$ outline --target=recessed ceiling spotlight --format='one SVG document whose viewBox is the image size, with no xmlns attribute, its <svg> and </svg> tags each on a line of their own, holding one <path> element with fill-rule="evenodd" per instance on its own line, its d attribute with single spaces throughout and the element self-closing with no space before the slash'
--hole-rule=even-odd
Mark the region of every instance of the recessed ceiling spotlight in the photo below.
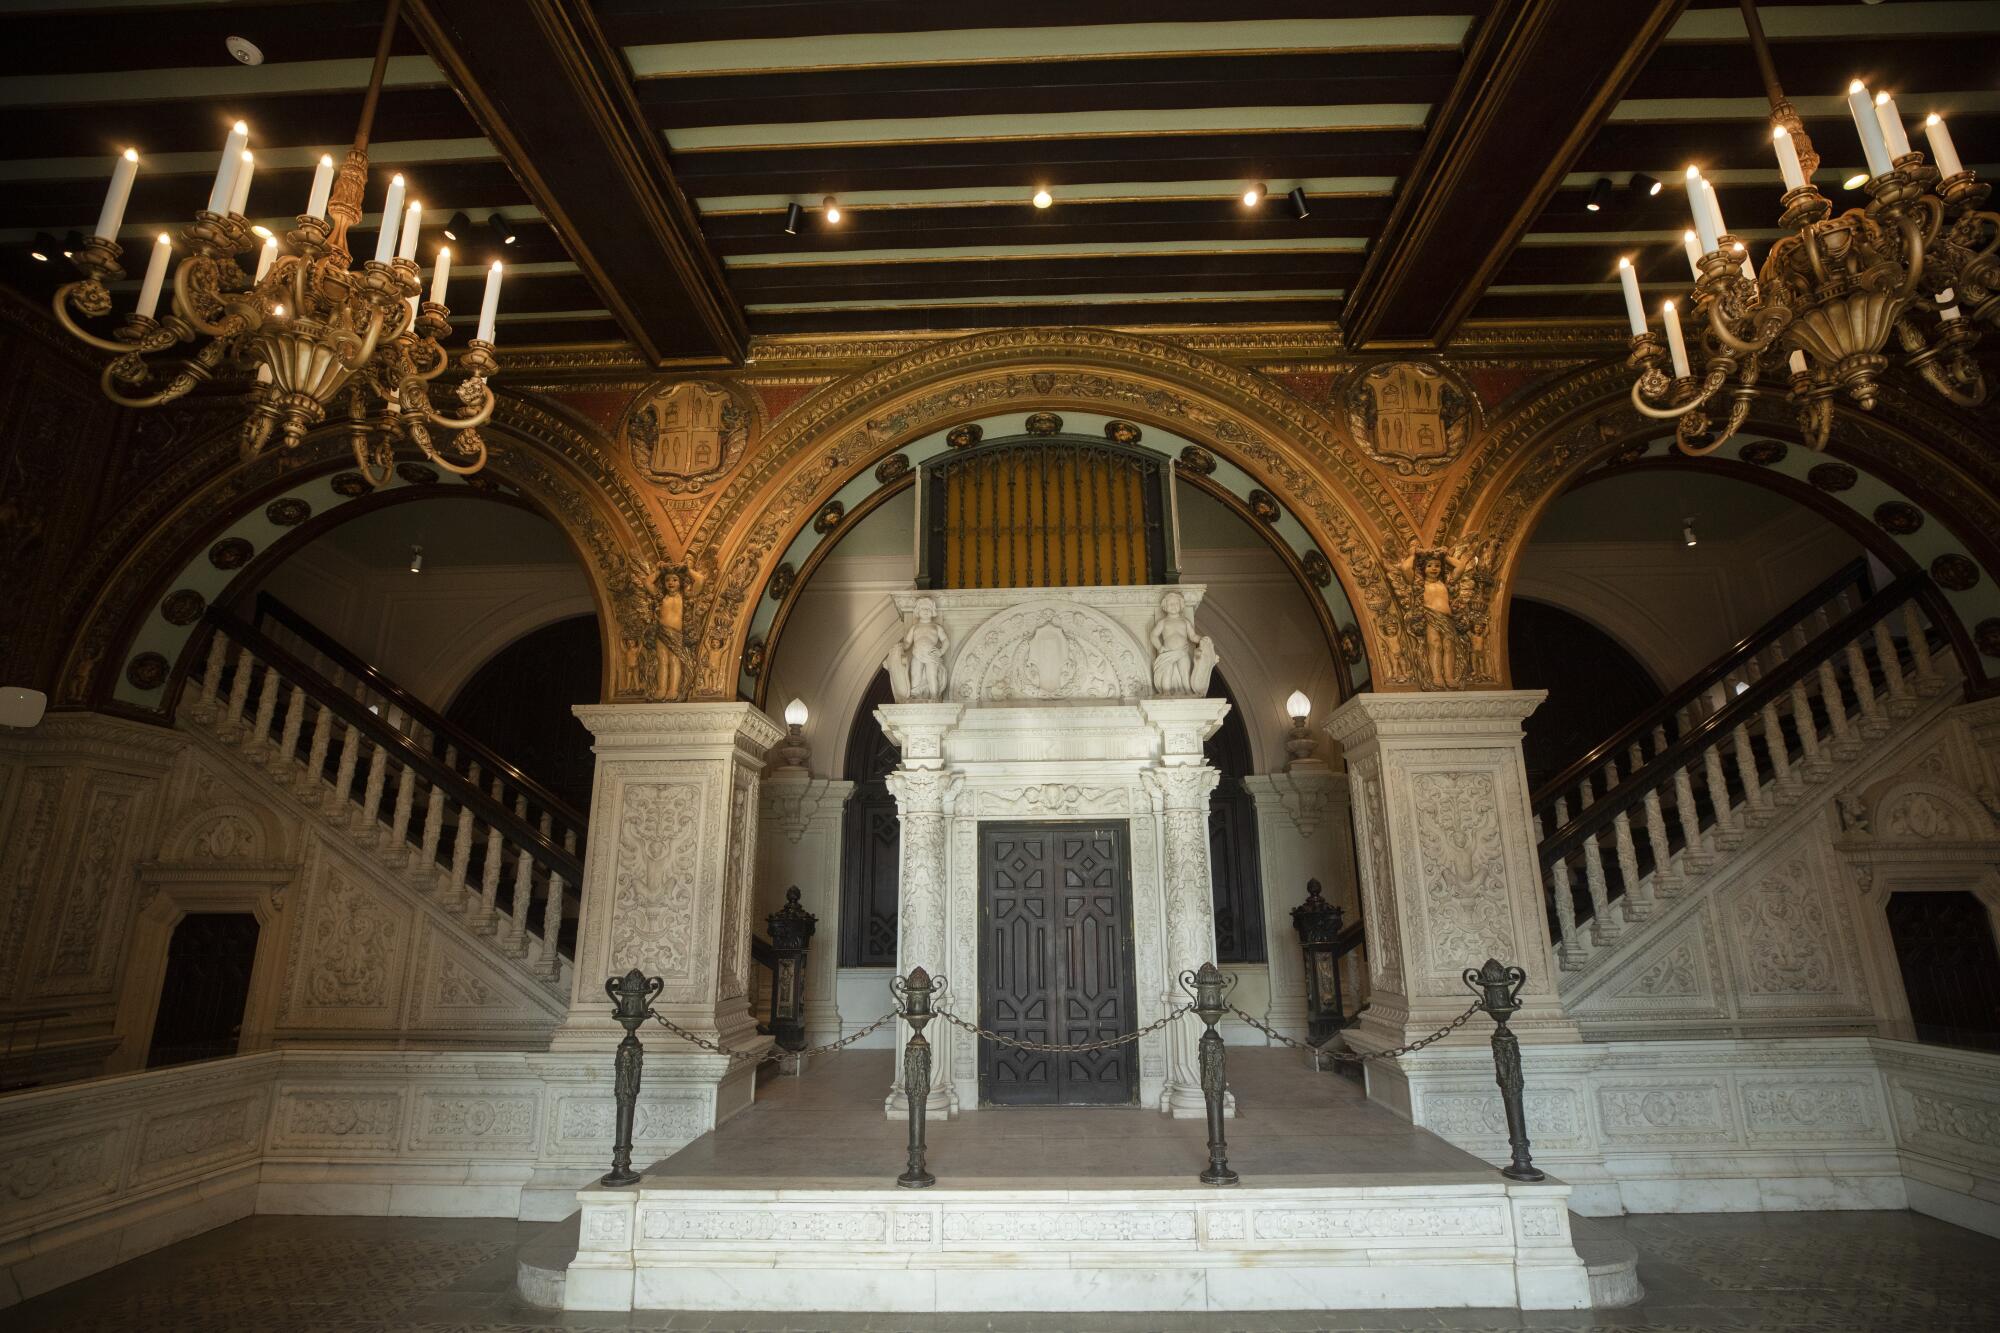
<svg viewBox="0 0 2000 1333">
<path fill-rule="evenodd" d="M 37 232 L 33 238 L 29 251 L 30 257 L 39 262 L 49 262 L 51 258 L 59 249 L 59 244 L 52 234 L 45 232 Z"/>
<path fill-rule="evenodd" d="M 472 233 L 473 226 L 471 219 L 462 210 L 454 213 L 442 229 L 442 233 L 449 241 L 460 242 Z"/>
<path fill-rule="evenodd" d="M 1032 197 L 1032 203 L 1038 209 L 1045 209 L 1051 206 L 1053 198 L 1048 188 L 1042 187 L 1036 190 Z"/>
<path fill-rule="evenodd" d="M 1287 196 L 1296 220 L 1304 220 L 1310 216 L 1307 194 L 1301 185 L 1292 189 Z"/>
<path fill-rule="evenodd" d="M 1646 173 L 1634 173 L 1628 183 L 1628 188 L 1635 193 L 1642 193 L 1649 198 L 1659 195 L 1663 188 L 1663 181 Z"/>
<path fill-rule="evenodd" d="M 225 45 L 230 55 L 240 63 L 247 66 L 257 66 L 263 64 L 264 56 L 260 48 L 253 42 L 241 36 L 232 35 L 225 38 Z"/>
<path fill-rule="evenodd" d="M 1601 212 L 1611 193 L 1612 181 L 1607 177 L 1599 177 L 1592 185 L 1585 204 L 1587 210 L 1593 212 Z"/>
<path fill-rule="evenodd" d="M 783 230 L 788 235 L 797 235 L 801 222 L 803 210 L 798 203 L 792 202 L 787 205 Z"/>
<path fill-rule="evenodd" d="M 502 245 L 512 245 L 518 239 L 510 224 L 500 212 L 493 212 L 487 220 L 487 226 Z"/>
<path fill-rule="evenodd" d="M 1858 190 L 1868 182 L 1869 177 L 1865 171 L 1854 173 L 1845 178 L 1842 183 L 1842 189 L 1849 191 Z"/>
<path fill-rule="evenodd" d="M 1242 196 L 1242 201 L 1245 207 L 1257 207 L 1262 201 L 1266 194 L 1266 186 L 1262 183 L 1258 183 L 1246 189 Z"/>
<path fill-rule="evenodd" d="M 842 212 L 834 196 L 825 196 L 822 206 L 824 219 L 828 224 L 837 225 L 842 221 Z"/>
</svg>

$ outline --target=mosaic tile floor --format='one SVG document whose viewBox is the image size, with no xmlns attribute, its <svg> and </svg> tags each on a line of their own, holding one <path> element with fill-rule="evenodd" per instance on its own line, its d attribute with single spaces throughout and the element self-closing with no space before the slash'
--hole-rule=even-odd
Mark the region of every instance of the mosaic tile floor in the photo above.
<svg viewBox="0 0 2000 1333">
<path fill-rule="evenodd" d="M 1113 1333 L 1329 1330 L 1781 1330 L 1792 1333 L 1987 1333 L 2000 1327 L 2000 1241 L 1908 1213 L 1647 1216 L 1610 1221 L 1637 1246 L 1646 1297 L 1641 1305 L 1600 1315 L 1478 1310 L 1232 1315 L 741 1315 L 704 1313 L 564 1314 L 528 1307 L 513 1293 L 514 1249 L 542 1226 L 497 1220 L 258 1217 L 231 1224 L 0 1313 L 0 1324 L 13 1333 L 523 1333 L 556 1328 L 643 1328 L 769 1331 L 903 1330 Z"/>
</svg>

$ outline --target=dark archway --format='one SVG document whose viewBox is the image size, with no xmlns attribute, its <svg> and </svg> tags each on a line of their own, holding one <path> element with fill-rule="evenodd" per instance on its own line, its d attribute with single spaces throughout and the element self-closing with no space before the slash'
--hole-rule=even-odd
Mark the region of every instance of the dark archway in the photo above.
<svg viewBox="0 0 2000 1333">
<path fill-rule="evenodd" d="M 146 1065 L 148 1069 L 237 1054 L 260 930 L 255 914 L 247 912 L 189 913 L 177 924 L 170 939 L 167 962 Z"/>
<path fill-rule="evenodd" d="M 1204 745 L 1205 758 L 1222 775 L 1210 799 L 1209 835 L 1217 959 L 1221 963 L 1253 964 L 1267 961 L 1258 834 L 1254 800 L 1242 780 L 1254 772 L 1249 736 L 1242 712 L 1221 672 L 1211 675 L 1208 697 L 1230 700 L 1231 706 L 1221 725 Z"/>
<path fill-rule="evenodd" d="M 1996 950 L 1993 927 L 1987 908 L 1974 894 L 1964 891 L 1923 891 L 1892 893 L 1887 904 L 1887 917 L 1917 1038 L 1921 1041 L 2000 1050 L 2000 950 Z"/>
<path fill-rule="evenodd" d="M 446 717 L 583 812 L 590 808 L 594 760 L 590 734 L 571 709 L 573 705 L 597 703 L 602 676 L 601 641 L 597 617 L 586 614 L 559 621 L 524 635 L 488 659 L 461 688 L 446 710 Z"/>
<path fill-rule="evenodd" d="M 841 776 L 855 784 L 844 811 L 843 821 L 839 965 L 843 967 L 894 967 L 896 962 L 900 827 L 896 801 L 884 779 L 899 764 L 900 752 L 884 733 L 876 717 L 877 707 L 893 702 L 889 675 L 879 671 L 858 706 L 851 727 Z"/>
<path fill-rule="evenodd" d="M 1524 722 L 1523 750 L 1530 790 L 1536 790 L 1661 698 L 1661 688 L 1636 657 L 1604 631 L 1564 609 L 1518 596 L 1510 605 L 1508 651 L 1514 689 L 1547 689 L 1549 698 Z"/>
</svg>

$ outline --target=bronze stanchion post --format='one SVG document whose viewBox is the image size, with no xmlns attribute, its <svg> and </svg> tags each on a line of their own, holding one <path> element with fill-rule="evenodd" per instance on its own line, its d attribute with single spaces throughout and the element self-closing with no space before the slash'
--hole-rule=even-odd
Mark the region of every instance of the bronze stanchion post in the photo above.
<svg viewBox="0 0 2000 1333">
<path fill-rule="evenodd" d="M 933 1003 L 946 990 L 946 979 L 941 976 L 934 979 L 919 965 L 905 978 L 892 979 L 891 988 L 905 1021 L 910 1025 L 911 1035 L 904 1049 L 903 1082 L 908 1111 L 907 1169 L 896 1179 L 899 1187 L 915 1189 L 932 1186 L 936 1179 L 926 1166 L 925 1118 L 931 1079 L 931 1048 L 923 1029 L 934 1015 Z"/>
<path fill-rule="evenodd" d="M 1202 1183 L 1221 1186 L 1235 1185 L 1240 1177 L 1228 1166 L 1224 1122 L 1226 1082 L 1225 1044 L 1215 1026 L 1228 1010 L 1227 997 L 1237 978 L 1221 971 L 1213 962 L 1205 962 L 1198 972 L 1182 972 L 1179 984 L 1194 997 L 1193 1010 L 1206 1026 L 1197 1046 L 1199 1077 L 1206 1104 L 1209 1164 L 1198 1177 Z"/>
<path fill-rule="evenodd" d="M 1511 1164 L 1501 1169 L 1502 1176 L 1521 1181 L 1542 1181 L 1547 1177 L 1532 1164 L 1523 1097 L 1524 1084 L 1518 1040 L 1508 1026 L 1508 1020 L 1519 1008 L 1518 996 L 1526 980 L 1525 970 L 1489 958 L 1480 969 L 1466 969 L 1462 979 L 1480 997 L 1480 1007 L 1496 1024 L 1491 1041 L 1496 1071 L 1496 1080 L 1501 1094 L 1511 1150 Z"/>
<path fill-rule="evenodd" d="M 619 1186 L 636 1183 L 642 1176 L 631 1168 L 633 1129 L 643 1061 L 643 1049 L 635 1031 L 652 1015 L 652 1002 L 664 987 L 663 977 L 647 977 L 635 968 L 622 977 L 606 979 L 605 988 L 614 1005 L 614 1017 L 626 1029 L 615 1055 L 616 1123 L 612 1170 L 599 1179 L 602 1185 Z"/>
</svg>

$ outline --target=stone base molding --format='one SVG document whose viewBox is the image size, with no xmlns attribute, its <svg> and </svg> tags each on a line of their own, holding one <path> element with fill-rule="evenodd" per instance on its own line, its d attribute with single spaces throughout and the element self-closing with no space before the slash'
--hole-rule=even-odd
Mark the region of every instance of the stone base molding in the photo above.
<svg viewBox="0 0 2000 1333">
<path fill-rule="evenodd" d="M 555 1221 L 575 1211 L 576 1190 L 609 1166 L 614 1112 L 610 1046 L 597 1053 L 275 1051 L 22 1092 L 0 1101 L 0 1306 L 8 1305 L 253 1213 L 511 1217 Z M 682 1147 L 715 1122 L 715 1084 L 657 1078 L 649 1066 L 636 1117 L 635 1159 L 650 1163 Z"/>
<path fill-rule="evenodd" d="M 1868 1037 L 1794 1038 L 1779 1040 L 1632 1041 L 1532 1047 L 1525 1052 L 1526 1107 L 1536 1164 L 1575 1187 L 1571 1207 L 1584 1214 L 1911 1208 L 1988 1234 L 2000 1235 L 2000 1055 Z M 1461 1147 L 1499 1165 L 1509 1159 L 1505 1123 L 1489 1057 L 1482 1050 L 1433 1048 L 1413 1057 L 1368 1066 L 1369 1095 Z"/>
<path fill-rule="evenodd" d="M 1546 697 L 1540 690 L 1357 694 L 1337 708 L 1325 727 L 1346 757 L 1369 952 L 1371 1005 L 1348 1041 L 1359 1049 L 1385 1049 L 1423 1036 L 1462 1014 L 1470 998 L 1461 974 L 1490 957 L 1521 965 L 1529 976 L 1513 1026 L 1524 1043 L 1578 1041 L 1556 989 L 1521 747 L 1521 722 Z M 1469 1029 L 1444 1044 L 1483 1042 L 1483 1035 Z"/>
<path fill-rule="evenodd" d="M 1316 1178 L 1271 1188 L 999 1188 L 731 1190 L 692 1180 L 689 1188 L 584 1189 L 578 1253 L 564 1279 L 565 1306 L 574 1310 L 677 1309 L 871 1311 L 1169 1311 L 1502 1306 L 1526 1309 L 1580 1309 L 1590 1306 L 1589 1279 L 1570 1239 L 1566 1184 L 1514 1184 L 1497 1178 L 1482 1182 L 1342 1185 Z"/>
</svg>

